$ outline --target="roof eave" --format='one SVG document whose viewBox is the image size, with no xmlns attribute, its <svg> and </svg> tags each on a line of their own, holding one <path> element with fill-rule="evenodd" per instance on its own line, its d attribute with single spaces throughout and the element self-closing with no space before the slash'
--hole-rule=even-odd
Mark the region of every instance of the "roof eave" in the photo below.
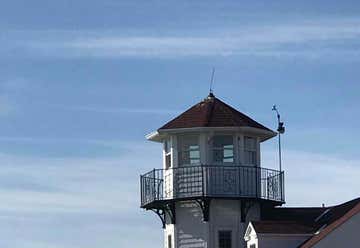
<svg viewBox="0 0 360 248">
<path fill-rule="evenodd" d="M 163 138 L 163 134 L 162 136 L 158 131 L 153 131 L 155 132 L 152 132 L 148 134 L 145 136 L 147 140 L 155 142 L 162 142 Z"/>
<path fill-rule="evenodd" d="M 278 134 L 277 133 L 271 130 L 266 130 L 258 128 L 252 127 L 193 127 L 189 128 L 184 128 L 164 129 L 160 129 L 152 133 L 157 133 L 158 137 L 156 135 L 156 140 L 148 138 L 148 134 L 147 139 L 154 141 L 158 141 L 160 137 L 164 137 L 168 134 L 187 133 L 193 132 L 220 131 L 234 131 L 241 132 L 249 134 L 253 134 L 259 136 L 262 142 L 274 137 Z"/>
<path fill-rule="evenodd" d="M 302 236 L 311 237 L 315 235 L 312 233 L 274 233 L 276 232 L 272 233 L 258 232 L 256 232 L 258 236 L 273 236 L 288 237 L 292 237 L 290 236 L 296 237 L 300 236 L 304 237 Z"/>
</svg>

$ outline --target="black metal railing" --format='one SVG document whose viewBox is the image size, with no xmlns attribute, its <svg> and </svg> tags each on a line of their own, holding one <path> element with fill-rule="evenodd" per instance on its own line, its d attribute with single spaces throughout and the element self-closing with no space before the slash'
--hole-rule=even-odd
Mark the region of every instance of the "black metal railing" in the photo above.
<svg viewBox="0 0 360 248">
<path fill-rule="evenodd" d="M 279 202 L 284 202 L 284 172 L 259 167 L 241 166 L 200 165 L 202 166 L 193 166 L 165 169 L 154 169 L 140 177 L 141 191 L 141 206 L 145 208 L 148 204 L 163 200 L 181 199 L 203 197 L 257 198 Z"/>
</svg>

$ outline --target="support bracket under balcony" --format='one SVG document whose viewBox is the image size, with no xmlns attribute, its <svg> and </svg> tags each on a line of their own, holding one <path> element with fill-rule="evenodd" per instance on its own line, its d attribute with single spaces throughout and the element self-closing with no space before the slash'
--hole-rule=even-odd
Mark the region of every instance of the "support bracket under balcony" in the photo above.
<svg viewBox="0 0 360 248">
<path fill-rule="evenodd" d="M 162 227 L 165 228 L 166 222 L 166 216 L 169 216 L 170 218 L 170 223 L 172 224 L 176 224 L 176 218 L 175 203 L 170 203 L 165 205 L 164 206 L 164 207 L 153 209 L 149 209 L 152 211 L 156 214 L 157 214 L 160 219 L 162 223 Z"/>
<path fill-rule="evenodd" d="M 166 206 L 167 208 L 167 210 L 166 210 L 168 214 L 169 217 L 170 215 L 171 224 L 176 224 L 176 216 L 175 203 L 171 202 L 173 203 L 171 203 Z"/>
<path fill-rule="evenodd" d="M 194 201 L 198 204 L 202 211 L 203 215 L 203 220 L 204 222 L 208 222 L 209 221 L 210 207 L 210 199 L 199 199 Z"/>
<path fill-rule="evenodd" d="M 163 209 L 151 209 L 151 211 L 152 211 L 156 214 L 157 214 L 160 219 L 162 223 L 162 227 L 165 228 L 166 221 L 165 218 L 165 211 L 164 213 Z"/>
<path fill-rule="evenodd" d="M 255 202 L 253 201 L 246 200 L 242 200 L 241 203 L 241 222 L 246 222 L 246 218 L 249 211 L 251 207 L 255 205 Z"/>
</svg>

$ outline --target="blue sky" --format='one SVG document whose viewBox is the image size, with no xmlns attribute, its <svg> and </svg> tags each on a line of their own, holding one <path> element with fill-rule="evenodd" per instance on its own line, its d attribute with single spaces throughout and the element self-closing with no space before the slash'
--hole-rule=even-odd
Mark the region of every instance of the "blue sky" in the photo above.
<svg viewBox="0 0 360 248">
<path fill-rule="evenodd" d="M 359 145 L 360 39 L 360 4 L 355 1 L 304 1 L 293 3 L 286 1 L 258 1 L 252 3 L 241 1 L 110 1 L 5 1 L 0 8 L 0 229 L 2 236 L 0 246 L 4 248 L 63 248 L 160 247 L 162 243 L 162 228 L 156 216 L 139 209 L 138 175 L 161 165 L 161 146 L 146 141 L 144 136 L 207 95 L 212 66 L 216 68 L 214 90 L 216 96 L 269 127 L 275 128 L 276 119 L 270 107 L 276 103 L 281 111 L 287 130 L 284 136 L 284 168 L 286 172 L 286 189 L 287 205 L 315 206 L 336 204 L 359 196 L 360 160 L 358 156 Z M 276 140 L 264 143 L 262 161 L 263 167 L 276 168 Z"/>
</svg>

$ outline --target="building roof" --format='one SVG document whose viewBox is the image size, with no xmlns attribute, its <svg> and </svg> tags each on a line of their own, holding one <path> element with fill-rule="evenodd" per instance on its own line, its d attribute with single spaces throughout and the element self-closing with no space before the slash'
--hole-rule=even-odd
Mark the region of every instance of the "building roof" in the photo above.
<svg viewBox="0 0 360 248">
<path fill-rule="evenodd" d="M 283 207 L 264 209 L 262 216 L 262 221 L 257 221 L 251 222 L 254 228 L 257 233 L 288 234 L 313 234 L 312 236 L 299 246 L 299 248 L 310 248 L 338 227 L 355 215 L 360 212 L 360 198 L 355 199 L 336 206 L 317 208 L 289 208 Z"/>
<path fill-rule="evenodd" d="M 263 216 L 263 220 L 280 221 L 291 221 L 305 223 L 313 223 L 315 219 L 328 209 L 329 208 L 317 207 L 277 207 L 279 208 L 275 208 L 265 209 L 265 210 L 262 215 Z"/>
<path fill-rule="evenodd" d="M 321 225 L 321 229 L 313 236 L 300 245 L 299 248 L 308 248 L 312 247 L 336 229 L 354 216 L 360 213 L 360 197 L 353 200 L 337 206 L 332 207 L 321 216 L 317 221 Z"/>
<path fill-rule="evenodd" d="M 309 234 L 313 233 L 314 228 L 312 226 L 295 222 L 293 221 L 253 221 L 255 222 L 251 222 L 256 232 L 256 233 L 279 234 Z"/>
<path fill-rule="evenodd" d="M 177 129 L 183 128 L 204 127 L 251 127 L 273 132 L 272 130 L 266 127 L 230 106 L 214 96 L 211 92 L 208 97 L 193 106 L 181 114 L 158 129 L 158 130 Z"/>
</svg>

